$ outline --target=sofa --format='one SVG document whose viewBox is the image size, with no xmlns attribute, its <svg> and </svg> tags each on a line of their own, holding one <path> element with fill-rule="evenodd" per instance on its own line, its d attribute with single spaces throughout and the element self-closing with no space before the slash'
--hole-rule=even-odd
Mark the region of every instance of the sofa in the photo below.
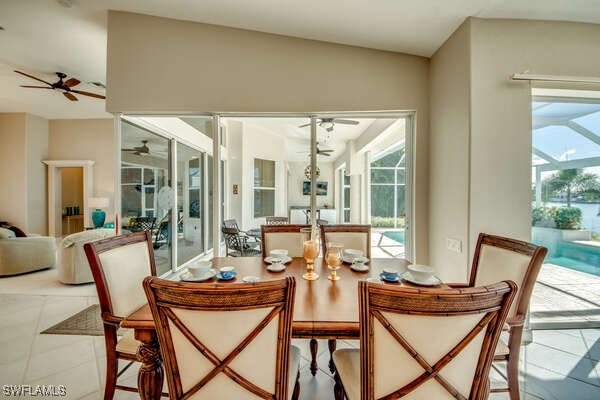
<svg viewBox="0 0 600 400">
<path fill-rule="evenodd" d="M 55 267 L 57 259 L 56 240 L 54 237 L 41 236 L 25 236 L 17 237 L 12 230 L 0 227 L 0 276 L 15 275 Z"/>
<path fill-rule="evenodd" d="M 110 237 L 115 236 L 115 228 L 108 229 L 100 228 L 74 233 L 63 238 L 60 248 L 61 255 L 60 257 L 61 261 L 59 267 L 59 279 L 62 283 L 69 284 L 77 284 L 95 282 L 86 256 L 83 248 L 84 244 L 90 242 Z"/>
</svg>

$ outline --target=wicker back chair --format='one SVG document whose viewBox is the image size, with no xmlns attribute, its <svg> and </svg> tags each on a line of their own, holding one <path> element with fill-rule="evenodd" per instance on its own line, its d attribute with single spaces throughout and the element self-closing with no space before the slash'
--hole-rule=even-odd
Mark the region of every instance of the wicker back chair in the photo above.
<svg viewBox="0 0 600 400">
<path fill-rule="evenodd" d="M 155 323 L 171 399 L 203 398 L 208 399 L 297 399 L 299 392 L 298 384 L 300 352 L 297 347 L 291 346 L 291 328 L 295 289 L 295 278 L 247 284 L 218 285 L 174 282 L 154 277 L 147 277 L 143 283 Z M 222 329 L 227 325 L 227 335 Z"/>
<path fill-rule="evenodd" d="M 461 399 L 480 400 L 487 399 L 489 392 L 489 372 L 495 348 L 516 289 L 514 282 L 508 281 L 480 288 L 453 289 L 421 288 L 374 284 L 363 281 L 359 283 L 360 349 L 342 349 L 335 352 L 336 379 L 335 392 L 336 399 L 342 399 L 345 391 L 348 400 L 394 399 L 405 396 L 415 399 Z"/>
<path fill-rule="evenodd" d="M 267 257 L 271 249 L 286 249 L 290 257 L 303 257 L 303 250 L 302 235 L 299 229 L 310 227 L 310 225 L 292 224 L 285 225 L 261 225 L 261 238 L 263 254 L 263 257 Z"/>
<path fill-rule="evenodd" d="M 469 286 L 480 286 L 503 280 L 509 279 L 517 283 L 518 290 L 515 302 L 511 306 L 507 319 L 508 344 L 501 339 L 496 350 L 495 360 L 507 363 L 506 376 L 498 368 L 494 367 L 507 381 L 508 387 L 502 388 L 493 388 L 491 392 L 509 392 L 511 400 L 519 400 L 518 365 L 521 342 L 526 315 L 534 285 L 547 251 L 546 248 L 522 241 L 508 238 L 481 233 L 478 238 L 470 276 Z"/>
<path fill-rule="evenodd" d="M 144 278 L 149 275 L 156 275 L 156 271 L 150 231 L 145 231 L 114 237 L 84 244 L 84 248 L 94 279 L 99 299 L 104 330 L 107 366 L 104 399 L 109 400 L 113 398 L 115 389 L 137 392 L 137 387 L 129 387 L 117 384 L 117 379 L 137 358 L 136 353 L 140 343 L 134 339 L 132 332 L 118 339 L 117 332 L 122 319 L 146 303 L 146 298 L 141 283 Z M 121 371 L 117 370 L 119 358 L 130 361 Z"/>
<path fill-rule="evenodd" d="M 367 258 L 371 258 L 371 225 L 345 224 L 339 224 L 331 225 L 326 224 L 320 225 L 323 250 L 323 254 L 327 254 L 327 242 L 334 242 L 343 244 L 345 249 L 349 248 L 363 251 L 363 253 Z"/>
<path fill-rule="evenodd" d="M 151 231 L 155 228 L 156 218 L 154 217 L 134 217 L 130 219 L 129 226 L 130 227 L 126 228 L 132 232 L 146 231 L 147 230 Z"/>
</svg>

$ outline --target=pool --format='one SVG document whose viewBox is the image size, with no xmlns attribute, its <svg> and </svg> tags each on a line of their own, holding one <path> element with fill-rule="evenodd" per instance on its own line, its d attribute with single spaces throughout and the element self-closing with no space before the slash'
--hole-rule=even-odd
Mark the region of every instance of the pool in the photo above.
<svg viewBox="0 0 600 400">
<path fill-rule="evenodd" d="M 574 259 L 566 257 L 553 257 L 549 258 L 547 257 L 544 262 L 567 268 L 578 271 L 588 273 L 596 276 L 600 276 L 600 266 L 596 266 Z"/>
<path fill-rule="evenodd" d="M 386 231 L 381 234 L 386 237 L 395 241 L 400 244 L 404 244 L 405 242 L 405 234 L 403 230 L 401 231 Z"/>
</svg>

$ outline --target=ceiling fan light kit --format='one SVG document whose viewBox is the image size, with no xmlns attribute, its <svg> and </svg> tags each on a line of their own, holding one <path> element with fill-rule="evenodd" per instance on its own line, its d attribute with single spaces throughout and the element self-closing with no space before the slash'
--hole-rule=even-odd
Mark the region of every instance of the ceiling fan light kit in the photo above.
<svg viewBox="0 0 600 400">
<path fill-rule="evenodd" d="M 65 97 L 71 101 L 78 101 L 78 98 L 73 93 L 105 100 L 105 96 L 90 92 L 73 89 L 71 88 L 79 85 L 81 81 L 72 77 L 64 81 L 63 79 L 67 77 L 66 73 L 59 72 L 55 72 L 59 79 L 57 82 L 51 83 L 21 71 L 15 70 L 14 72 L 46 84 L 48 86 L 43 86 L 21 85 L 21 87 L 29 88 L 57 90 L 62 93 Z"/>
</svg>

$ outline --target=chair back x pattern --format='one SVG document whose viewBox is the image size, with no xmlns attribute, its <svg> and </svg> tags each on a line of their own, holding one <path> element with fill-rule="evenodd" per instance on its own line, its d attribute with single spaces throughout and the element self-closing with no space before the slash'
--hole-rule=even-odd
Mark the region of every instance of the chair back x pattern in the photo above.
<svg viewBox="0 0 600 400">
<path fill-rule="evenodd" d="M 365 354 L 361 358 L 361 399 L 397 399 L 421 388 L 425 398 L 485 399 L 489 388 L 487 381 L 494 350 L 500 334 L 502 325 L 517 287 L 513 282 L 503 282 L 481 288 L 457 289 L 432 289 L 426 290 L 402 287 L 390 289 L 381 285 L 359 282 L 359 294 L 362 318 L 367 321 L 361 327 L 361 346 Z M 464 377 L 457 377 L 455 369 L 445 378 L 445 368 L 460 356 L 468 370 L 462 371 Z M 433 362 L 431 352 L 425 356 L 422 351 L 429 351 L 435 335 L 443 344 L 444 352 L 436 355 Z M 457 333 L 433 331 L 432 327 L 439 321 L 451 327 L 455 320 L 458 326 Z M 401 365 L 393 366 L 394 358 L 400 359 L 397 352 L 392 355 L 393 343 L 400 346 L 406 354 Z M 387 373 L 384 369 L 402 370 L 402 377 L 381 377 Z M 425 385 L 432 380 L 436 381 L 444 390 Z M 385 341 L 385 347 L 378 347 L 377 341 Z M 408 359 L 414 360 L 417 364 L 409 364 Z M 422 340 L 425 335 L 433 335 L 428 339 Z M 419 329 L 422 334 L 415 336 Z M 463 323 L 457 320 L 464 317 Z M 393 339 L 385 338 L 386 334 Z M 454 318 L 451 322 L 445 321 Z"/>
<path fill-rule="evenodd" d="M 234 387 L 239 386 L 260 399 L 285 399 L 287 391 L 289 352 L 291 337 L 291 320 L 295 282 L 293 278 L 256 284 L 231 285 L 224 288 L 209 284 L 180 284 L 156 278 L 147 278 L 143 283 L 155 321 L 162 354 L 165 361 L 167 377 L 172 398 L 185 399 L 198 395 L 210 398 L 217 393 L 226 397 L 235 398 L 241 395 Z M 219 323 L 210 319 L 209 312 L 249 311 L 263 309 L 266 315 L 253 319 L 252 329 L 240 339 L 234 347 L 221 356 L 209 339 L 199 338 L 204 334 L 202 325 L 191 326 L 192 319 L 183 320 L 177 311 L 204 313 L 197 316 L 205 326 Z M 273 323 L 277 323 L 276 332 L 266 332 L 266 337 L 272 337 L 277 341 L 263 349 L 266 357 L 262 360 L 255 360 L 258 366 L 241 372 L 232 365 L 255 341 Z M 268 356 L 274 348 L 277 354 L 271 361 L 276 364 L 274 376 L 261 383 L 255 377 L 249 376 L 261 370 L 261 363 L 268 363 Z M 210 365 L 192 366 L 183 359 L 190 357 L 194 349 L 200 354 L 203 360 L 208 360 Z M 229 378 L 228 388 L 223 389 L 225 382 L 216 378 L 223 375 Z M 231 325 L 224 329 L 244 329 L 229 320 Z M 227 341 L 223 331 L 218 340 Z M 180 352 L 185 349 L 185 356 Z"/>
</svg>

